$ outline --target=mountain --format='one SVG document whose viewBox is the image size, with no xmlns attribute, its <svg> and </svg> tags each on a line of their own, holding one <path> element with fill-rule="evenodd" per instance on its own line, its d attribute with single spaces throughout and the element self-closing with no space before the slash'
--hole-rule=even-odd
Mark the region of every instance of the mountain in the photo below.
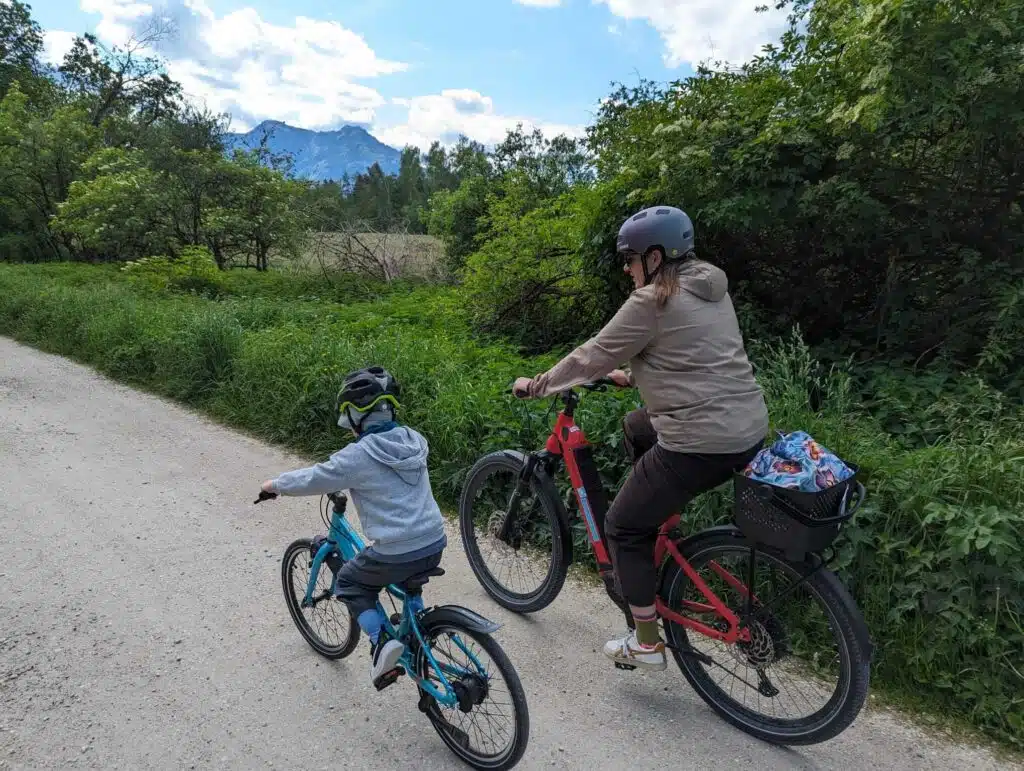
<svg viewBox="0 0 1024 771">
<path fill-rule="evenodd" d="M 265 120 L 247 133 L 228 133 L 224 139 L 226 149 L 230 152 L 234 147 L 257 148 L 265 134 L 268 138 L 268 147 L 275 153 L 289 152 L 294 158 L 294 176 L 321 181 L 330 179 L 339 180 L 347 173 L 351 179 L 365 171 L 376 161 L 386 174 L 397 174 L 400 166 L 401 151 L 382 143 L 361 127 L 347 125 L 335 131 L 316 131 L 294 127 L 279 121 Z"/>
</svg>

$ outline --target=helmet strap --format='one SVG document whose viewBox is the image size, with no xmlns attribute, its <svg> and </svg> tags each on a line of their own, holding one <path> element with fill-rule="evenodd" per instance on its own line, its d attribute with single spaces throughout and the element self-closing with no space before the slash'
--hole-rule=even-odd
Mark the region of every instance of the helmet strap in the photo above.
<svg viewBox="0 0 1024 771">
<path fill-rule="evenodd" d="M 663 254 L 661 261 L 657 267 L 652 271 L 649 270 L 647 261 L 650 250 L 641 255 L 641 263 L 644 276 L 645 286 L 650 284 L 651 282 L 657 275 L 665 264 L 665 258 Z"/>
</svg>

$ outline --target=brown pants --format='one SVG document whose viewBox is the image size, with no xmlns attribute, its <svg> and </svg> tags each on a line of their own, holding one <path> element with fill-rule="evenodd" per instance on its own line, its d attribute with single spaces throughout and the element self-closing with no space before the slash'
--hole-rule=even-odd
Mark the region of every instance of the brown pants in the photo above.
<svg viewBox="0 0 1024 771">
<path fill-rule="evenodd" d="M 734 454 L 698 454 L 673 452 L 660 445 L 645 408 L 628 413 L 623 422 L 625 450 L 635 465 L 607 511 L 605 533 L 620 593 L 631 606 L 648 606 L 655 603 L 657 569 L 654 563 L 654 547 L 659 527 L 675 513 L 680 512 L 692 498 L 727 482 L 735 471 L 747 464 L 760 449 L 762 442 L 743 452 Z"/>
</svg>

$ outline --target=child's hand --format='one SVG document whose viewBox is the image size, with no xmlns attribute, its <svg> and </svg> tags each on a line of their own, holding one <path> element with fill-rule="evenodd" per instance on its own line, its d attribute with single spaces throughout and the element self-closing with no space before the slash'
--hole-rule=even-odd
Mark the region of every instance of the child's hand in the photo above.
<svg viewBox="0 0 1024 771">
<path fill-rule="evenodd" d="M 271 493 L 275 492 L 273 485 L 273 480 L 268 480 L 261 484 L 261 490 L 265 492 Z"/>
</svg>

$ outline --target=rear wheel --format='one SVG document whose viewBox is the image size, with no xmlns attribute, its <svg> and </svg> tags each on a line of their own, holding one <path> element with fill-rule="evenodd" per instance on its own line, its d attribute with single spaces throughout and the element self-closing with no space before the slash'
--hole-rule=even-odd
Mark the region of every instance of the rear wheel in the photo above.
<svg viewBox="0 0 1024 771">
<path fill-rule="evenodd" d="M 460 530 L 463 543 L 472 570 L 488 594 L 503 607 L 518 613 L 534 612 L 549 605 L 562 589 L 572 555 L 572 544 L 553 485 L 545 484 L 538 475 L 532 475 L 519 502 L 518 513 L 506 541 L 499 540 L 498 534 L 525 461 L 523 454 L 503 451 L 484 456 L 474 465 L 467 476 L 460 502 Z"/>
<path fill-rule="evenodd" d="M 499 771 L 514 767 L 524 754 L 529 738 L 529 716 L 525 693 L 515 668 L 497 641 L 488 634 L 472 631 L 457 624 L 446 622 L 423 627 L 422 632 L 433 656 L 459 697 L 459 705 L 444 706 L 422 691 L 424 711 L 442 740 L 461 759 L 473 768 Z M 444 686 L 421 648 L 416 654 L 415 663 L 417 674 L 443 693 Z"/>
<path fill-rule="evenodd" d="M 351 616 L 346 606 L 331 595 L 333 573 L 325 562 L 321 564 L 314 589 L 312 607 L 302 608 L 313 560 L 311 539 L 299 539 L 288 545 L 282 561 L 282 584 L 287 605 L 291 616 L 301 635 L 317 653 L 329 659 L 340 659 L 350 654 L 358 644 L 360 629 Z"/>
<path fill-rule="evenodd" d="M 807 745 L 832 739 L 854 722 L 866 699 L 869 682 L 870 647 L 866 627 L 851 598 L 833 573 L 822 568 L 800 583 L 815 567 L 807 562 L 793 562 L 774 552 L 757 550 L 754 568 L 753 609 L 765 608 L 763 615 L 739 628 L 749 630 L 750 640 L 730 645 L 665 619 L 665 633 L 679 667 L 695 691 L 724 719 L 744 731 L 763 740 L 784 745 Z M 747 606 L 751 548 L 739 534 L 719 533 L 689 539 L 680 544 L 680 551 L 711 591 L 741 618 Z M 727 625 L 676 562 L 666 562 L 659 593 L 663 601 L 677 613 L 725 632 Z"/>
</svg>

